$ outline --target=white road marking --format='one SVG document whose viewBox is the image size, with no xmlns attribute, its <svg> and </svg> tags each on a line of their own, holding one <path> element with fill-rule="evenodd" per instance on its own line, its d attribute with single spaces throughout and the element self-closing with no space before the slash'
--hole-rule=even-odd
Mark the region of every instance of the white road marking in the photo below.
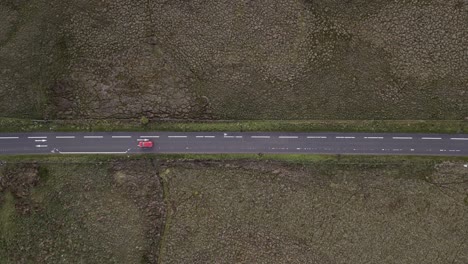
<svg viewBox="0 0 468 264">
<path fill-rule="evenodd" d="M 443 138 L 438 137 L 423 137 L 420 139 L 427 140 L 439 140 Z"/>
<path fill-rule="evenodd" d="M 187 136 L 167 136 L 170 138 L 187 138 Z"/>
<path fill-rule="evenodd" d="M 131 138 L 131 136 L 112 136 L 112 138 Z"/>
<path fill-rule="evenodd" d="M 324 136 L 307 136 L 307 138 L 321 139 L 325 139 L 328 137 Z"/>
<path fill-rule="evenodd" d="M 262 139 L 260 138 L 267 139 L 265 138 L 270 138 L 270 136 L 251 136 L 251 138 Z"/>
<path fill-rule="evenodd" d="M 394 139 L 414 139 L 411 137 L 391 137 Z"/>
<path fill-rule="evenodd" d="M 215 138 L 215 136 L 196 136 L 196 138 Z"/>
<path fill-rule="evenodd" d="M 224 138 L 242 138 L 242 136 L 224 136 Z"/>
<path fill-rule="evenodd" d="M 279 138 L 284 139 L 296 139 L 299 137 L 297 136 L 279 136 Z"/>
<path fill-rule="evenodd" d="M 57 139 L 73 139 L 76 137 L 74 136 L 56 136 Z"/>
<path fill-rule="evenodd" d="M 35 147 L 40 148 L 47 147 L 47 145 L 35 145 Z"/>
<path fill-rule="evenodd" d="M 468 138 L 449 138 L 452 140 L 468 140 Z"/>
<path fill-rule="evenodd" d="M 382 139 L 385 137 L 363 137 L 366 139 Z"/>
<path fill-rule="evenodd" d="M 61 152 L 59 151 L 60 154 L 125 154 L 128 152 Z"/>
<path fill-rule="evenodd" d="M 353 139 L 356 137 L 342 136 L 336 136 L 337 139 Z"/>
<path fill-rule="evenodd" d="M 46 136 L 41 137 L 43 136 L 41 136 L 39 137 L 28 137 L 28 139 L 45 139 L 48 137 Z"/>
<path fill-rule="evenodd" d="M 103 138 L 103 136 L 84 136 L 85 139 L 94 139 Z"/>
<path fill-rule="evenodd" d="M 19 139 L 19 137 L 0 137 L 0 139 Z"/>
<path fill-rule="evenodd" d="M 46 142 L 48 140 L 42 139 L 40 140 L 35 140 L 35 142 Z"/>
<path fill-rule="evenodd" d="M 140 138 L 158 138 L 161 136 L 140 136 Z"/>
</svg>

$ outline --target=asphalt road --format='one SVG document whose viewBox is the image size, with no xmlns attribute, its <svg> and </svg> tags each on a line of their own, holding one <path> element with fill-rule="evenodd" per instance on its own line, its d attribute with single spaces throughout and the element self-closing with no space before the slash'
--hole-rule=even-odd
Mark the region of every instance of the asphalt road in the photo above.
<svg viewBox="0 0 468 264">
<path fill-rule="evenodd" d="M 0 133 L 0 155 L 13 154 L 125 154 L 152 153 L 311 153 L 334 154 L 364 154 L 437 155 L 468 156 L 468 134 L 401 134 L 379 133 L 311 133 L 251 132 L 229 132 L 223 133 L 213 132 L 106 132 L 86 133 L 82 132 L 64 133 Z M 141 149 L 137 147 L 137 140 L 143 138 L 150 138 L 156 145 L 151 149 Z"/>
</svg>

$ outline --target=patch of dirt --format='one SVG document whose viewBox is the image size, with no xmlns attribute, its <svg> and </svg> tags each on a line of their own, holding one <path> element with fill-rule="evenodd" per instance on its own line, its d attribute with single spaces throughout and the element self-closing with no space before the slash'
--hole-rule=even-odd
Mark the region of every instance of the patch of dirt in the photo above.
<svg viewBox="0 0 468 264">
<path fill-rule="evenodd" d="M 27 164 L 23 165 L 17 164 L 8 164 L 1 168 L 0 175 L 0 205 L 2 204 L 3 192 L 10 192 L 15 199 L 15 207 L 18 212 L 22 214 L 28 213 L 32 210 L 34 210 L 34 205 L 31 200 L 30 197 L 33 188 L 38 185 L 40 180 L 39 173 L 39 164 Z"/>
</svg>

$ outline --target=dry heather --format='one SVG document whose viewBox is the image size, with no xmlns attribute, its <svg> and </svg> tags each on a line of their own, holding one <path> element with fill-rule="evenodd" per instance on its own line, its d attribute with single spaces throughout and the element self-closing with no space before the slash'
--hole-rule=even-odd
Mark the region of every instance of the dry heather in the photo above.
<svg viewBox="0 0 468 264">
<path fill-rule="evenodd" d="M 373 165 L 318 164 L 301 166 L 270 163 L 247 163 L 225 162 L 204 165 L 187 163 L 168 166 L 162 177 L 167 181 L 169 209 L 162 252 L 162 263 L 409 263 L 468 263 L 468 180 L 466 170 L 461 163 L 447 162 L 437 165 L 417 163 Z"/>
<path fill-rule="evenodd" d="M 45 0 L 23 1 L 6 0 L 0 3 L 0 114 L 7 116 L 44 116 L 64 118 L 124 118 L 145 116 L 159 118 L 270 119 L 459 119 L 468 115 L 468 77 L 467 73 L 468 21 L 467 2 L 462 0 L 369 1 L 355 0 L 346 1 L 274 0 L 247 1 L 165 0 L 152 1 L 140 0 L 99 1 L 93 0 Z"/>
</svg>

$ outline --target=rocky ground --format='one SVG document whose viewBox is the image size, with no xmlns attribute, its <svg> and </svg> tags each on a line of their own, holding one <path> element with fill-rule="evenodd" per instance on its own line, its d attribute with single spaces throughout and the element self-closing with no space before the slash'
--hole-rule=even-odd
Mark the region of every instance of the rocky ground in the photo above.
<svg viewBox="0 0 468 264">
<path fill-rule="evenodd" d="M 134 0 L 105 1 L 85 0 L 76 1 L 42 0 L 21 1 L 7 0 L 0 3 L 0 112 L 5 116 L 64 118 L 138 118 L 144 115 L 151 118 L 202 119 L 460 119 L 468 115 L 468 83 L 466 54 L 468 45 L 468 4 L 465 0 L 365 1 L 294 1 L 217 1 L 195 0 L 154 1 Z"/>
</svg>

